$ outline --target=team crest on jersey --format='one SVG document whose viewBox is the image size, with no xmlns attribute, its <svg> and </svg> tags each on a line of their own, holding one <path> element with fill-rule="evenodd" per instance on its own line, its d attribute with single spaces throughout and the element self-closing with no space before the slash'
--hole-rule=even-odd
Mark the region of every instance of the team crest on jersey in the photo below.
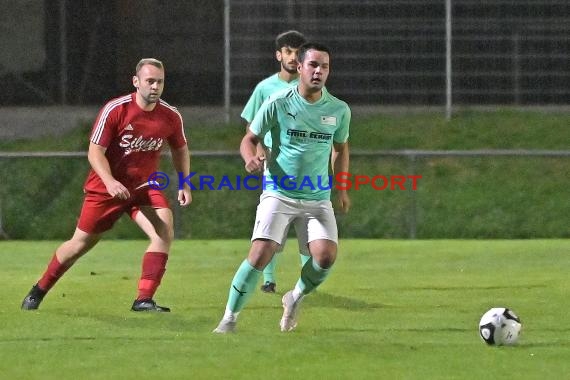
<svg viewBox="0 0 570 380">
<path fill-rule="evenodd" d="M 323 125 L 327 125 L 336 126 L 337 121 L 336 117 L 332 116 L 321 116 L 321 124 Z"/>
<path fill-rule="evenodd" d="M 133 152 L 150 151 L 156 151 L 160 150 L 163 144 L 163 138 L 153 138 L 153 137 L 146 139 L 142 136 L 135 137 L 130 134 L 123 135 L 119 144 L 120 147 L 124 148 L 125 152 L 125 156 Z"/>
</svg>

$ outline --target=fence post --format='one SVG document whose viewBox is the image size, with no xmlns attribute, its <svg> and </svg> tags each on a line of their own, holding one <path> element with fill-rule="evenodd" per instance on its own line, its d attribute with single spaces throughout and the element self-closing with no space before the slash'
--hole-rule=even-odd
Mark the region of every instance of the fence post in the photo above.
<svg viewBox="0 0 570 380">
<path fill-rule="evenodd" d="M 60 52 L 60 61 L 59 66 L 60 74 L 59 78 L 60 92 L 60 105 L 67 105 L 68 69 L 67 71 L 68 66 L 67 57 L 68 50 L 67 43 L 67 27 L 66 18 L 67 14 L 66 9 L 66 0 L 59 0 L 59 24 L 60 30 L 59 34 Z"/>
<path fill-rule="evenodd" d="M 2 203 L 2 199 L 0 197 L 0 240 L 8 240 L 9 238 L 8 234 L 6 232 L 3 227 L 3 223 L 2 206 L 1 208 Z"/>
<path fill-rule="evenodd" d="M 417 208 L 416 201 L 417 203 L 416 194 L 417 190 L 414 190 L 410 187 L 408 191 L 410 195 L 410 200 L 409 223 L 409 239 L 416 240 L 417 217 L 416 212 L 417 214 Z M 416 174 L 416 154 L 409 154 L 409 172 L 414 175 Z"/>
<path fill-rule="evenodd" d="M 452 109 L 453 104 L 452 103 L 452 0 L 446 0 L 446 65 L 445 63 L 446 69 L 446 120 L 448 121 L 451 119 L 453 110 Z"/>
<path fill-rule="evenodd" d="M 227 124 L 229 124 L 231 119 L 231 69 L 230 65 L 231 63 L 230 59 L 231 51 L 231 40 L 230 20 L 231 0 L 225 0 L 224 3 L 224 100 L 225 122 Z"/>
<path fill-rule="evenodd" d="M 520 56 L 520 36 L 518 31 L 513 34 L 512 38 L 513 42 L 513 83 L 514 101 L 516 105 L 521 105 L 520 82 L 521 73 Z"/>
</svg>

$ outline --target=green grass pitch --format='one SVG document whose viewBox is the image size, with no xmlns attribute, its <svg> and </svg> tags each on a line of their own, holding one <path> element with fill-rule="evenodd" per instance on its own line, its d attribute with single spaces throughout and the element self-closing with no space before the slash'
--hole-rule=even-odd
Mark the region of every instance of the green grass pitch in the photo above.
<svg viewBox="0 0 570 380">
<path fill-rule="evenodd" d="M 156 296 L 158 302 L 174 309 L 171 314 L 135 313 L 129 311 L 135 293 L 145 241 L 104 240 L 77 263 L 52 290 L 38 311 L 26 312 L 19 310 L 22 298 L 44 270 L 58 242 L 13 241 L 0 243 L 2 275 L 0 322 L 0 378 L 5 379 L 331 379 L 463 379 L 504 378 L 523 379 L 566 378 L 570 372 L 570 301 L 570 240 L 463 241 L 459 240 L 409 241 L 377 240 L 341 240 L 339 258 L 327 282 L 304 300 L 297 329 L 291 333 L 280 333 L 278 324 L 281 314 L 280 296 L 293 285 L 299 275 L 299 259 L 292 238 L 277 263 L 278 294 L 263 294 L 258 290 L 240 316 L 237 334 L 219 336 L 211 332 L 223 313 L 230 280 L 250 245 L 246 240 L 175 241 L 165 278 Z M 523 329 L 519 344 L 513 347 L 488 347 L 479 338 L 477 328 L 480 315 L 493 306 L 510 306 L 522 319 Z"/>
</svg>

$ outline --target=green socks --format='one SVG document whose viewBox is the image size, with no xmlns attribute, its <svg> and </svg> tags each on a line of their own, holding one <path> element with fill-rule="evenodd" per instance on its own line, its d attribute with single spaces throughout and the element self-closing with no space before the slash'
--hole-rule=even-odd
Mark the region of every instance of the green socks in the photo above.
<svg viewBox="0 0 570 380">
<path fill-rule="evenodd" d="M 272 259 L 271 260 L 263 270 L 263 274 L 264 282 L 267 282 L 276 283 L 274 275 L 274 272 L 276 264 L 278 254 L 274 254 Z"/>
<path fill-rule="evenodd" d="M 275 277 L 274 275 L 278 254 L 275 254 L 272 259 L 263 270 L 263 279 L 264 283 L 268 282 L 272 283 L 276 283 Z M 300 252 L 299 253 L 301 264 L 302 268 L 311 257 L 310 254 L 304 254 Z"/>
<path fill-rule="evenodd" d="M 320 285 L 327 277 L 329 275 L 330 269 L 324 269 L 319 266 L 310 256 L 301 270 L 301 276 L 297 282 L 296 287 L 301 290 L 304 295 L 308 294 Z"/>
<path fill-rule="evenodd" d="M 302 268 L 311 257 L 309 253 L 306 254 L 299 252 L 301 262 L 301 266 Z"/>
<path fill-rule="evenodd" d="M 241 311 L 253 293 L 262 272 L 250 265 L 246 258 L 236 272 L 232 281 L 229 292 L 228 300 L 226 308 L 235 313 Z"/>
</svg>

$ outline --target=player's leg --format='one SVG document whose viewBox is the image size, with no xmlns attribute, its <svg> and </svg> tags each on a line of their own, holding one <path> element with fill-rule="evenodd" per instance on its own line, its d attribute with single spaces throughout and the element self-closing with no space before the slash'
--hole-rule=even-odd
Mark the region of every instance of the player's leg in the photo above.
<svg viewBox="0 0 570 380">
<path fill-rule="evenodd" d="M 219 324 L 213 332 L 218 333 L 234 332 L 237 321 L 237 317 L 253 294 L 261 274 L 263 267 L 271 260 L 278 245 L 275 241 L 264 239 L 258 239 L 253 241 L 247 258 L 241 264 L 234 275 L 231 284 L 223 317 Z"/>
<path fill-rule="evenodd" d="M 324 239 L 310 241 L 309 245 L 311 253 L 311 257 L 303 267 L 301 271 L 301 276 L 297 284 L 296 288 L 304 295 L 308 294 L 315 290 L 319 285 L 323 283 L 328 276 L 331 268 L 336 260 L 337 250 L 337 243 L 333 241 Z"/>
<path fill-rule="evenodd" d="M 282 243 L 278 247 L 270 262 L 267 264 L 263 270 L 263 283 L 260 288 L 263 292 L 268 293 L 276 293 L 276 274 L 275 276 L 276 267 L 279 255 L 283 252 L 286 243 L 289 227 L 287 227 Z"/>
<path fill-rule="evenodd" d="M 169 312 L 169 308 L 157 305 L 153 299 L 166 270 L 166 265 L 170 248 L 173 238 L 173 218 L 172 211 L 168 208 L 154 208 L 150 206 L 141 206 L 139 211 L 134 216 L 134 220 L 141 229 L 148 237 L 150 241 L 142 260 L 142 271 L 138 286 L 138 293 L 131 309 L 134 311 L 156 311 Z"/>
<path fill-rule="evenodd" d="M 285 332 L 293 330 L 297 324 L 297 315 L 299 307 L 304 296 L 315 290 L 328 277 L 330 270 L 336 259 L 338 235 L 336 223 L 332 206 L 329 202 L 321 201 L 307 207 L 310 215 L 307 225 L 309 246 L 311 256 L 304 265 L 301 270 L 301 275 L 294 288 L 283 296 L 282 301 L 284 312 L 280 322 L 281 330 Z"/>
<path fill-rule="evenodd" d="M 310 209 L 311 216 L 307 219 L 307 226 L 309 246 L 311 257 L 302 268 L 301 272 L 301 276 L 296 287 L 305 295 L 310 293 L 322 283 L 326 278 L 336 259 L 337 254 L 338 234 L 336 221 L 331 203 L 327 201 L 318 201 Z"/>
<path fill-rule="evenodd" d="M 252 237 L 252 244 L 247 258 L 243 261 L 233 277 L 230 287 L 224 315 L 214 332 L 219 333 L 234 332 L 236 324 L 237 317 L 253 293 L 264 268 L 270 261 L 283 240 L 285 232 L 291 220 L 290 214 L 285 212 L 289 206 L 282 200 L 274 197 L 262 195 L 257 211 L 255 225 Z"/>
<path fill-rule="evenodd" d="M 44 297 L 49 291 L 71 266 L 83 255 L 87 252 L 100 240 L 100 234 L 89 234 L 76 228 L 75 232 L 71 239 L 61 244 L 56 250 L 42 276 L 32 288 L 23 301 L 21 307 L 25 310 L 33 310 L 38 308 Z"/>
<path fill-rule="evenodd" d="M 263 283 L 260 288 L 262 292 L 269 293 L 276 293 L 276 284 L 275 273 L 278 257 L 276 253 L 267 265 L 263 270 Z"/>
<path fill-rule="evenodd" d="M 83 255 L 89 251 L 100 239 L 102 233 L 111 228 L 118 218 L 122 215 L 124 206 L 115 202 L 112 198 L 98 194 L 92 194 L 88 193 L 85 196 L 77 227 L 71 239 L 61 244 L 56 250 L 46 270 L 36 285 L 34 285 L 22 303 L 22 309 L 29 310 L 37 309 L 46 294 L 72 265 Z"/>
<path fill-rule="evenodd" d="M 307 228 L 308 218 L 298 218 L 293 222 L 298 242 L 298 246 L 300 258 L 301 268 L 305 265 L 306 262 L 310 259 L 310 255 L 308 245 L 308 226 Z"/>
<path fill-rule="evenodd" d="M 323 283 L 328 276 L 332 265 L 336 257 L 337 246 L 335 242 L 328 240 L 314 240 L 309 243 L 311 255 L 301 270 L 301 275 L 293 290 L 288 291 L 282 298 L 282 303 L 284 310 L 280 323 L 281 331 L 286 332 L 293 330 L 297 325 L 297 316 L 299 308 L 304 296 L 315 290 L 319 285 Z"/>
</svg>

